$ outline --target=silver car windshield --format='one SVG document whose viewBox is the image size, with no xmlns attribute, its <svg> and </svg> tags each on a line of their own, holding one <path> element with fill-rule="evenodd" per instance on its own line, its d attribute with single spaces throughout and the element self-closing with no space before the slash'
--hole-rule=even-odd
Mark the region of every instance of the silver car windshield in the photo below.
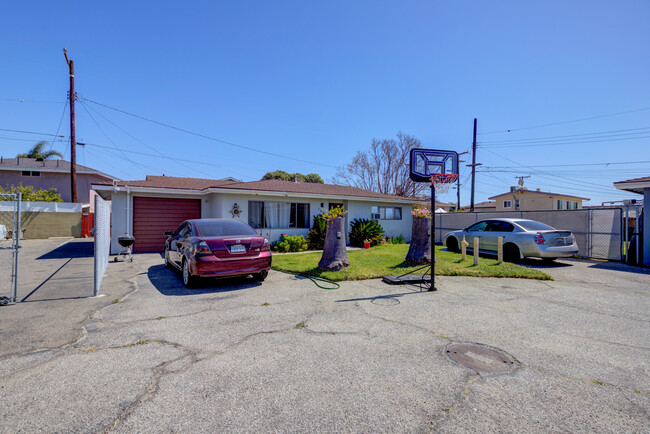
<svg viewBox="0 0 650 434">
<path fill-rule="evenodd" d="M 555 229 L 543 223 L 535 221 L 525 220 L 519 220 L 514 222 L 523 228 L 528 231 L 542 231 L 555 230 Z"/>
</svg>

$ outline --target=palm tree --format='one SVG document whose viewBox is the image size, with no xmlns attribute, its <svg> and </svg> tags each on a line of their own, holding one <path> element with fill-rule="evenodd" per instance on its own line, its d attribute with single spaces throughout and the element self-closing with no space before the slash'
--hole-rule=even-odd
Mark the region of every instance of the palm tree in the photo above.
<svg viewBox="0 0 650 434">
<path fill-rule="evenodd" d="M 51 150 L 46 152 L 42 152 L 44 147 L 48 143 L 45 141 L 40 141 L 27 153 L 18 154 L 16 158 L 33 158 L 39 161 L 43 161 L 51 158 L 57 155 L 59 158 L 63 158 L 63 155 L 57 151 Z"/>
</svg>

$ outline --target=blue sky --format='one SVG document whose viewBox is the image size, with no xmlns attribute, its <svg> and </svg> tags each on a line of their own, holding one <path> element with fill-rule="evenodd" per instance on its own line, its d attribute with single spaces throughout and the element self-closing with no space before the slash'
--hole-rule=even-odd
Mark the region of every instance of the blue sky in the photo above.
<svg viewBox="0 0 650 434">
<path fill-rule="evenodd" d="M 309 162 L 281 158 L 194 136 L 131 117 L 90 102 L 76 103 L 78 140 L 89 144 L 78 151 L 78 162 L 124 179 L 142 179 L 147 174 L 255 179 L 272 170 L 320 174 L 327 180 L 359 150 L 367 149 L 372 138 L 393 138 L 398 131 L 418 137 L 426 147 L 465 151 L 471 146 L 473 117 L 479 118 L 477 202 L 508 190 L 516 175 L 531 175 L 525 186 L 593 198 L 589 205 L 636 196 L 613 189 L 612 182 L 650 174 L 650 162 L 604 166 L 595 164 L 650 161 L 650 55 L 650 1 L 636 1 L 456 2 L 429 1 L 373 2 L 252 2 L 13 2 L 3 5 L 0 32 L 0 128 L 55 134 L 65 106 L 68 78 L 62 47 L 75 62 L 76 91 L 80 97 L 220 140 Z M 0 131 L 0 155 L 10 157 L 51 136 Z M 468 168 L 461 166 L 461 203 L 469 203 Z M 69 159 L 69 145 L 61 140 L 52 145 Z M 58 134 L 68 137 L 69 123 L 66 111 Z M 455 201 L 455 192 L 440 199 Z"/>
</svg>

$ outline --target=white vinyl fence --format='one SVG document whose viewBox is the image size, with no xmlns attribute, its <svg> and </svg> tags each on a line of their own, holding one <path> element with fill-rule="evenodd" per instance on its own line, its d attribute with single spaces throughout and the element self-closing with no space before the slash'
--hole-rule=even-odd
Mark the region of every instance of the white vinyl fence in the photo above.
<svg viewBox="0 0 650 434">
<path fill-rule="evenodd" d="M 98 195 L 95 196 L 94 233 L 94 295 L 97 296 L 109 261 L 111 233 L 110 223 L 111 209 L 111 205 L 104 200 Z"/>
<path fill-rule="evenodd" d="M 601 259 L 616 260 L 622 260 L 624 231 L 622 208 L 608 208 L 593 208 L 574 210 L 542 211 L 469 212 L 435 214 L 436 242 L 441 243 L 442 239 L 447 232 L 465 228 L 477 221 L 493 218 L 518 218 L 534 220 L 547 224 L 557 229 L 569 230 L 575 235 L 579 249 L 578 256 Z"/>
</svg>

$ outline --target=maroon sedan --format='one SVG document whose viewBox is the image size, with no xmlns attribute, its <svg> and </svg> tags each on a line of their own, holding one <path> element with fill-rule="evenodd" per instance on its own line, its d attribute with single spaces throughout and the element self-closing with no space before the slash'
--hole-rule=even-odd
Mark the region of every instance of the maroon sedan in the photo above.
<svg viewBox="0 0 650 434">
<path fill-rule="evenodd" d="M 198 277 L 226 277 L 242 275 L 252 275 L 257 281 L 263 281 L 267 276 L 271 266 L 271 254 L 269 241 L 260 235 L 249 225 L 240 221 L 213 219 L 188 220 L 180 224 L 176 230 L 165 232 L 168 238 L 165 243 L 165 264 L 168 268 L 175 267 L 181 271 L 184 284 L 189 288 L 195 284 Z"/>
</svg>

